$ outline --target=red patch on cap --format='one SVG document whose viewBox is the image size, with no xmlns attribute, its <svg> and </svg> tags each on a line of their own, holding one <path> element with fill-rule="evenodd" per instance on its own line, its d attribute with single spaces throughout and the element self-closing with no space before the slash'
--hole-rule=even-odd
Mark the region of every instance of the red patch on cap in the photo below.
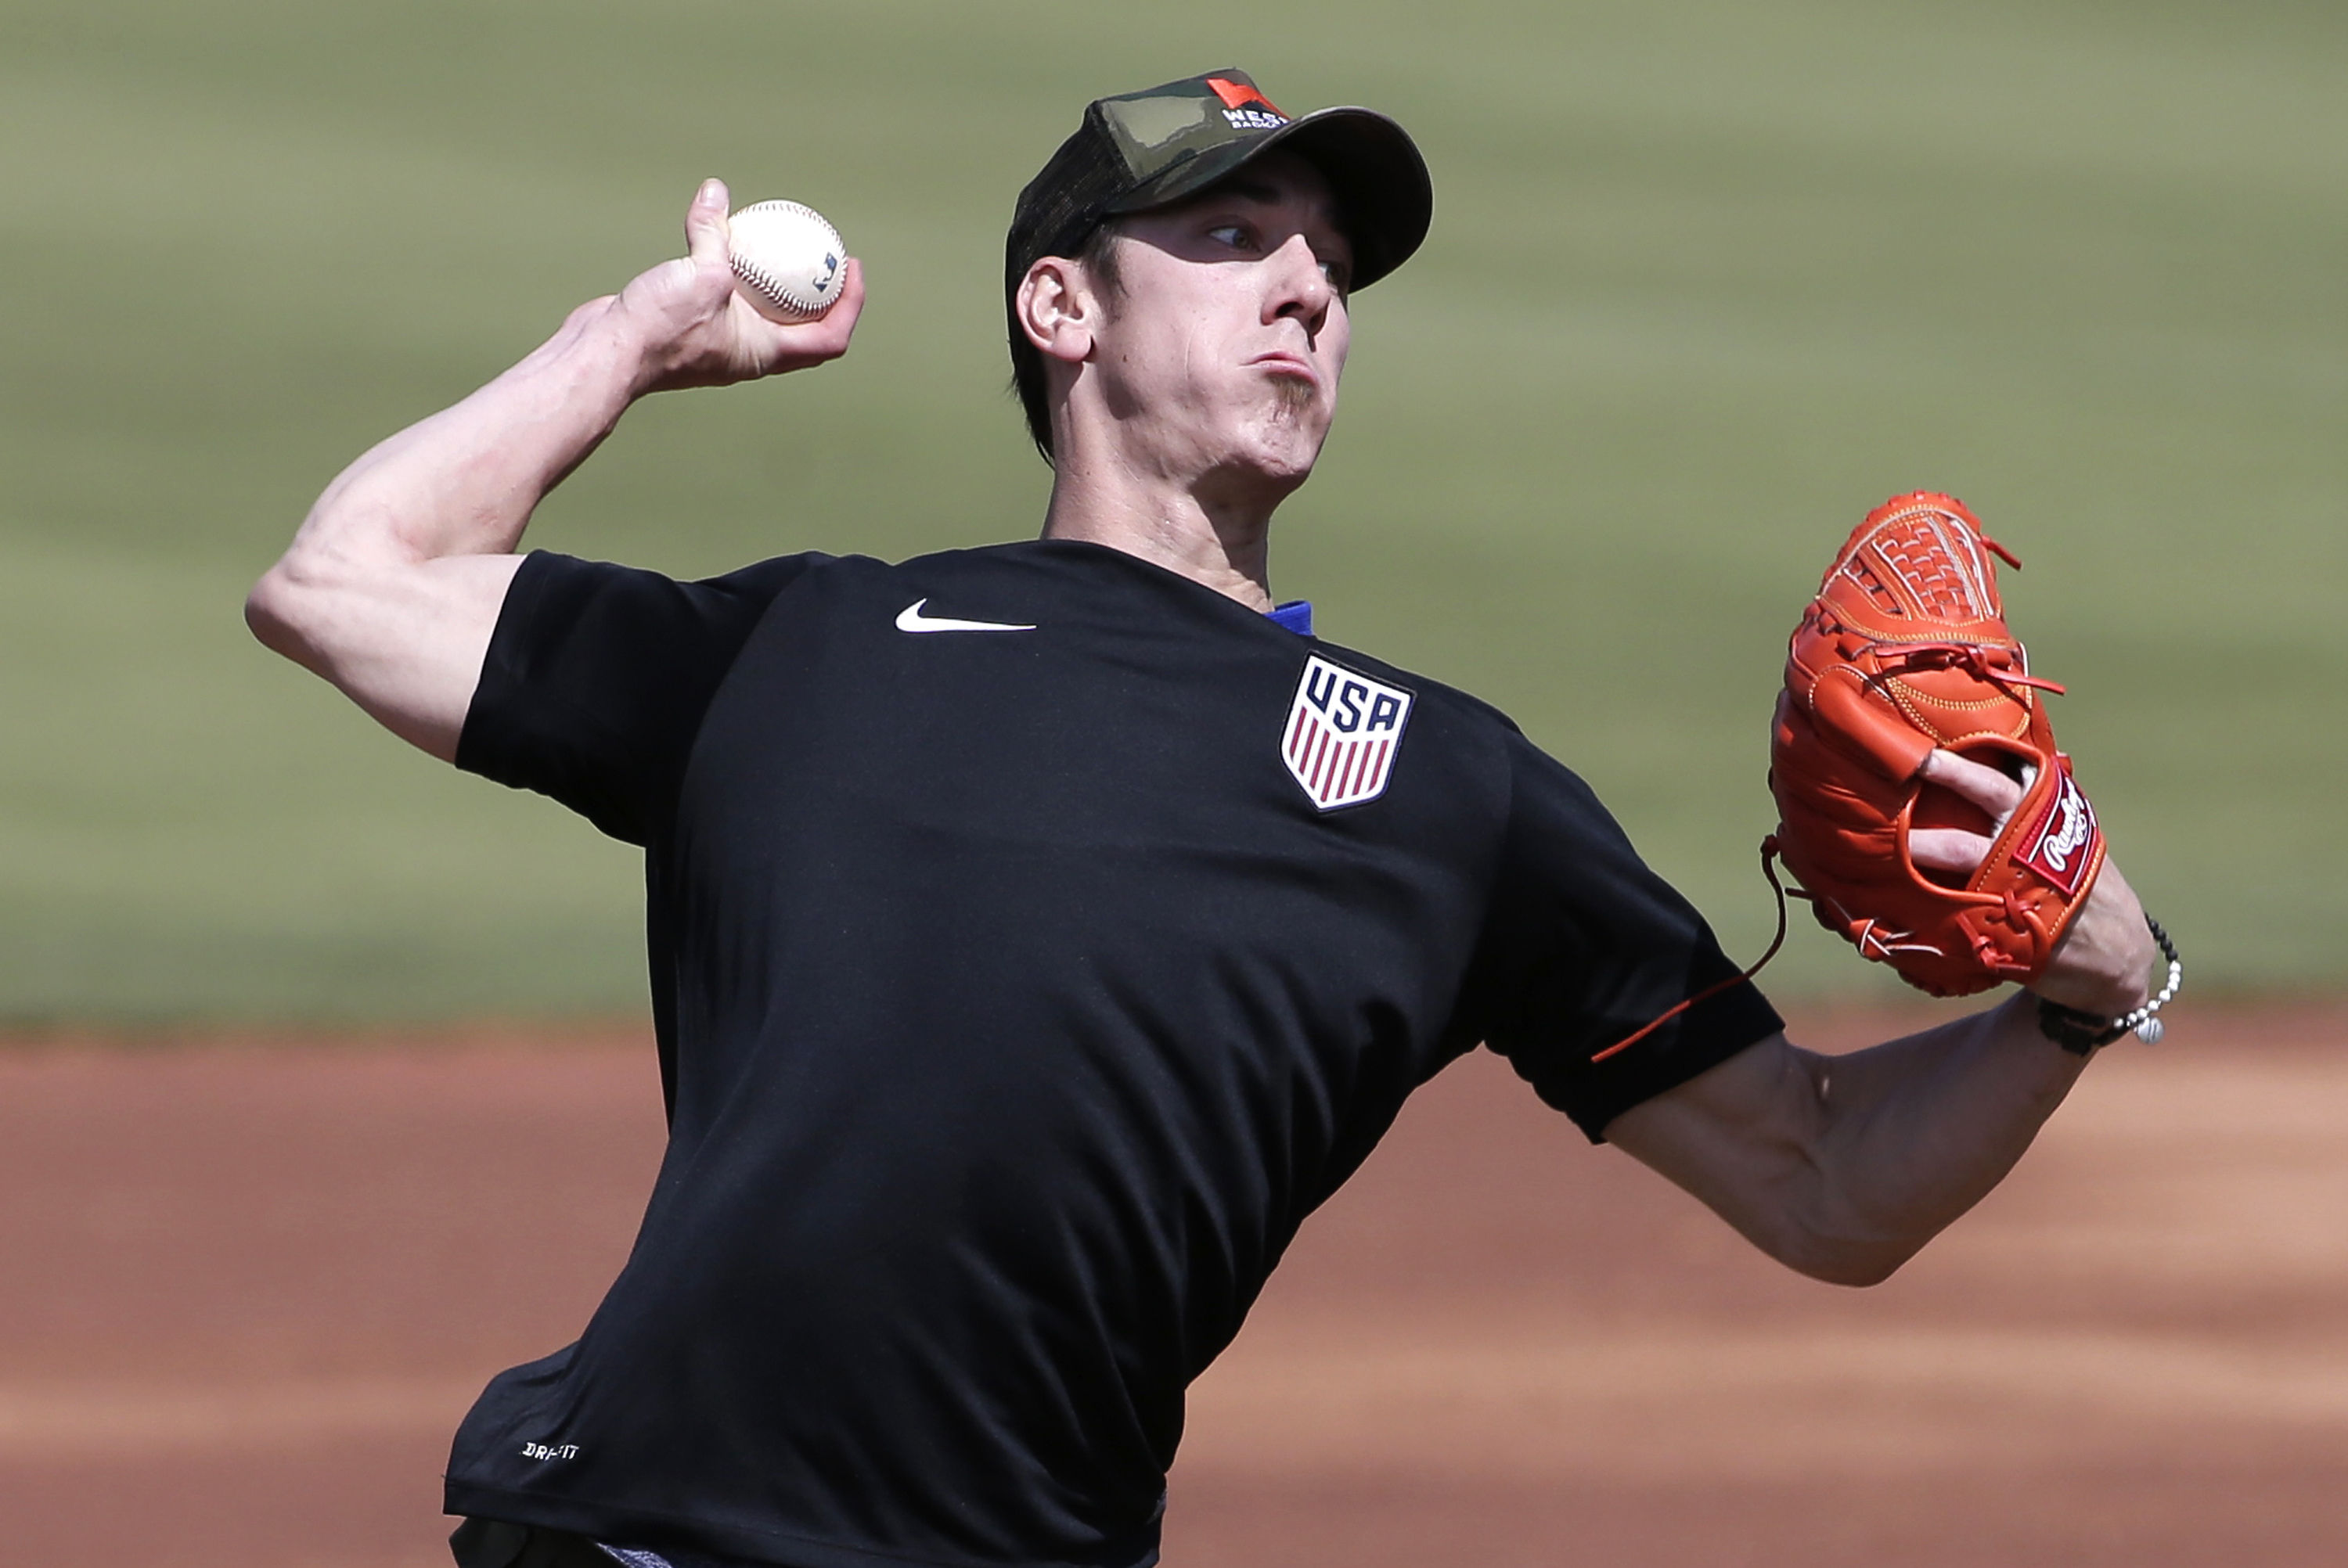
<svg viewBox="0 0 2348 1568">
<path fill-rule="evenodd" d="M 1289 118 L 1252 86 L 1235 83 L 1222 77 L 1208 77 L 1205 81 L 1227 108 L 1234 109 L 1254 104 L 1284 119 Z"/>
</svg>

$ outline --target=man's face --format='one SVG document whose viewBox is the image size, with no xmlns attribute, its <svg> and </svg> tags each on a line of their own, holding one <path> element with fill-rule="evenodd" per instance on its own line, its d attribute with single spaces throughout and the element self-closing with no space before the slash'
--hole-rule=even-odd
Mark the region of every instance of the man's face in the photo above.
<svg viewBox="0 0 2348 1568">
<path fill-rule="evenodd" d="M 1309 474 L 1327 432 L 1349 343 L 1347 306 L 1352 255 L 1329 189 L 1316 169 L 1293 155 L 1275 155 L 1251 165 L 1197 198 L 1122 220 L 1116 259 L 1121 286 L 1096 337 L 1093 362 L 1128 456 L 1173 477 L 1222 475 L 1235 482 L 1292 488 Z"/>
</svg>

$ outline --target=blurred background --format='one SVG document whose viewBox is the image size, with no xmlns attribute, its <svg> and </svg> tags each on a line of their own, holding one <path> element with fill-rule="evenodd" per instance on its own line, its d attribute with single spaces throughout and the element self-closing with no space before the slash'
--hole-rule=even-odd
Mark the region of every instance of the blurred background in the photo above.
<svg viewBox="0 0 2348 1568">
<path fill-rule="evenodd" d="M 1157 9 L 1017 1 L 0 0 L 0 1551 L 55 1568 L 418 1568 L 441 1557 L 436 1475 L 448 1430 L 486 1376 L 572 1337 L 622 1256 L 659 1151 L 634 854 L 554 808 L 431 763 L 248 639 L 238 608 L 325 482 L 370 443 L 465 395 L 548 336 L 571 307 L 671 255 L 697 179 L 819 207 L 866 262 L 872 302 L 847 361 L 767 385 L 654 399 L 542 510 L 530 543 L 695 575 L 806 548 L 891 557 L 1032 535 L 1048 487 L 1004 384 L 999 246 L 1014 195 L 1095 96 L 1238 65 L 1289 111 L 1359 101 L 1398 116 L 1433 166 L 1437 217 L 1417 261 L 1359 299 L 1345 407 L 1320 474 L 1282 514 L 1274 589 L 1317 601 L 1323 634 L 1492 700 L 1585 777 L 1740 955 L 1767 940 L 1766 731 L 1787 631 L 1848 528 L 1896 490 L 1954 490 L 2029 564 L 2005 592 L 2128 876 L 2185 947 L 2193 988 L 2168 1045 L 2103 1061 L 2013 1181 L 1896 1281 L 1856 1296 L 1785 1276 L 1679 1194 L 1581 1142 L 1485 1058 L 1443 1076 L 1304 1239 L 1238 1346 L 1201 1385 L 1176 1491 L 1169 1563 L 1537 1564 L 1625 1554 L 1654 1564 L 2332 1563 L 2348 1542 L 2347 854 L 2339 692 L 2348 670 L 2348 8 L 2310 0 L 1203 0 Z M 1915 1020 L 1897 987 L 1805 922 L 1766 979 L 1815 1041 L 1849 1046 Z"/>
<path fill-rule="evenodd" d="M 1419 138 L 1437 178 L 1437 220 L 1416 262 L 1360 299 L 1345 408 L 1320 474 L 1282 515 L 1274 587 L 1318 601 L 1325 635 L 1484 695 L 1586 776 L 1737 952 L 1758 951 L 1772 919 L 1753 847 L 1769 825 L 1764 732 L 1787 630 L 1848 528 L 1896 489 L 1952 489 L 2029 564 L 2007 591 L 2037 666 L 2071 686 L 2056 717 L 2132 879 L 2190 953 L 2197 988 L 2328 989 L 2348 977 L 2348 826 L 2328 808 L 2348 745 L 2334 723 L 2348 634 L 2333 603 L 2348 557 L 2348 10 L 2292 0 L 1863 4 L 1858 0 L 1199 4 L 1166 10 L 999 3 L 152 3 L 12 0 L 0 18 L 0 1020 L 323 1021 L 630 1011 L 644 1002 L 636 859 L 577 821 L 412 754 L 243 633 L 238 605 L 328 478 L 374 440 L 459 397 L 542 340 L 572 306 L 672 253 L 696 179 L 819 206 L 867 261 L 873 302 L 847 362 L 765 386 L 654 399 L 544 509 L 530 542 L 695 575 L 803 548 L 895 556 L 1033 534 L 1048 485 L 1008 399 L 996 276 L 1010 201 L 1093 95 L 1239 64 L 1290 110 L 1354 100 L 1393 111 Z M 1771 978 L 1788 997 L 1866 990 L 1879 979 L 1806 926 Z"/>
</svg>

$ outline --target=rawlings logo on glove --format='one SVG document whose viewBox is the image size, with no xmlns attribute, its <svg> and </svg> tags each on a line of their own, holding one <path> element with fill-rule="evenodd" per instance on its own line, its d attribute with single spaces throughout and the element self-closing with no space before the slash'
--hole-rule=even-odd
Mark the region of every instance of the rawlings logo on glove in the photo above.
<svg viewBox="0 0 2348 1568">
<path fill-rule="evenodd" d="M 2024 650 L 2004 623 L 1992 554 L 2019 568 L 1952 497 L 1922 492 L 1896 497 L 1867 517 L 1838 554 L 1793 635 L 1773 733 L 1770 782 L 1781 819 L 1772 842 L 1821 923 L 1924 991 L 1949 997 L 2037 979 L 2101 869 L 2106 850 L 2093 810 L 2054 743 L 2044 697 L 2063 688 L 2029 673 Z M 1923 776 L 1937 749 L 1998 770 L 2021 786 L 2020 803 L 2001 820 Z M 1976 835 L 1988 849 L 1969 873 L 1944 868 L 1945 856 L 1915 856 L 1924 835 Z"/>
</svg>

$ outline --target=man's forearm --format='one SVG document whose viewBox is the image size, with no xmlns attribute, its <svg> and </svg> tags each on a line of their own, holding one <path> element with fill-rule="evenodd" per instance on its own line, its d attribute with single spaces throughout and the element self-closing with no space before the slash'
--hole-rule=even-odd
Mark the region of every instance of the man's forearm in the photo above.
<svg viewBox="0 0 2348 1568">
<path fill-rule="evenodd" d="M 2024 992 L 1994 1009 L 1846 1056 L 1826 1056 L 1801 1050 L 1777 1035 L 1617 1118 L 1605 1131 L 1609 1140 L 1694 1194 L 1771 1255 L 1806 1274 L 1839 1284 L 1869 1285 L 1887 1276 L 1989 1192 L 2012 1168 L 2078 1076 L 2082 1062 L 2036 1032 L 2033 998 Z"/>
<path fill-rule="evenodd" d="M 2038 994 L 2024 989 L 1990 1011 L 1838 1059 L 1797 1051 L 1818 1106 L 1812 1159 L 1818 1172 L 1808 1224 L 1818 1238 L 1858 1261 L 1859 1274 L 1888 1273 L 1986 1194 L 2013 1167 L 2077 1078 L 2087 1058 L 2067 1052 L 2044 1036 L 2037 1015 Z M 2036 989 L 2099 1016 L 2117 1017 L 2144 1003 L 2153 951 L 2141 907 L 2116 865 L 2108 862 Z"/>
<path fill-rule="evenodd" d="M 410 563 L 449 557 L 513 551 L 537 504 L 608 435 L 641 388 L 643 355 L 613 313 L 613 299 L 602 299 L 580 307 L 545 344 L 463 401 L 385 440 L 355 461 L 323 492 L 296 537 L 293 552 L 386 554 Z"/>
<path fill-rule="evenodd" d="M 329 680 L 394 732 L 442 759 L 451 759 L 515 559 L 511 555 L 539 501 L 608 434 L 638 389 L 642 360 L 613 320 L 609 300 L 581 307 L 548 343 L 469 397 L 376 446 L 339 476 L 315 503 L 285 555 L 256 586 L 247 601 L 247 620 L 263 642 Z"/>
<path fill-rule="evenodd" d="M 2034 998 L 2024 991 L 1988 1011 L 1839 1058 L 1797 1052 L 1818 1106 L 1810 1160 L 1815 1173 L 1797 1211 L 1803 1247 L 1835 1277 L 1867 1283 L 1888 1275 L 1990 1192 L 2009 1173 L 2076 1081 L 2086 1060 L 2062 1050 L 2038 1032 Z"/>
<path fill-rule="evenodd" d="M 2076 1080 L 2085 1062 L 2044 1037 L 2037 1025 L 2037 996 L 2026 989 L 1983 1013 L 1846 1056 L 1822 1057 L 1775 1036 L 1614 1119 L 1606 1138 L 1695 1194 L 1766 1252 L 1803 1272 L 1842 1284 L 1872 1284 L 1887 1276 L 2003 1179 Z M 2110 860 L 2034 989 L 2098 1016 L 2119 1017 L 2145 1002 L 2153 950 L 2141 905 Z"/>
</svg>

